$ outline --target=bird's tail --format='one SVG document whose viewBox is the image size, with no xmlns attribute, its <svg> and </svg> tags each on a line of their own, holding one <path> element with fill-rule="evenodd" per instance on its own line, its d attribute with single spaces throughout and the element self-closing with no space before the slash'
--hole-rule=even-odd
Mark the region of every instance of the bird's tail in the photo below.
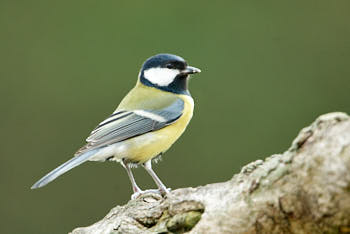
<svg viewBox="0 0 350 234">
<path fill-rule="evenodd" d="M 78 166 L 86 161 L 98 151 L 98 149 L 95 149 L 74 157 L 68 161 L 64 163 L 43 177 L 32 186 L 31 189 L 36 189 L 44 186 L 49 183 L 55 179 L 59 176 L 72 169 Z"/>
</svg>

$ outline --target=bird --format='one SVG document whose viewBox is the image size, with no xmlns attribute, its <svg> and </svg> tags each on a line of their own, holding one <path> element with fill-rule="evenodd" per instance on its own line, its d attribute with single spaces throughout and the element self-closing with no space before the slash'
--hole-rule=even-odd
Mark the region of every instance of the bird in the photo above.
<svg viewBox="0 0 350 234">
<path fill-rule="evenodd" d="M 152 162 L 158 159 L 163 153 L 169 149 L 185 130 L 193 115 L 194 101 L 188 89 L 189 80 L 192 74 L 201 73 L 200 69 L 191 66 L 181 57 L 173 54 L 161 53 L 148 58 L 143 64 L 139 72 L 136 84 L 122 100 L 114 112 L 99 124 L 90 134 L 86 140 L 86 144 L 75 153 L 74 157 L 59 166 L 37 181 L 30 189 L 36 189 L 46 185 L 61 175 L 87 161 L 115 161 L 120 163 L 125 169 L 132 185 L 133 193 L 131 198 L 135 199 L 149 190 L 144 191 L 137 185 L 131 169 L 135 166 L 141 165 L 153 179 L 158 188 L 154 191 L 164 195 L 170 192 L 152 169 Z"/>
</svg>

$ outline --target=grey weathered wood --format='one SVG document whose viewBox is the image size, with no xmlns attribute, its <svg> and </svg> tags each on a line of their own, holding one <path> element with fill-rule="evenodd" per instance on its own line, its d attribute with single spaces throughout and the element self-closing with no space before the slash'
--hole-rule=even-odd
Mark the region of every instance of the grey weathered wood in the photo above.
<svg viewBox="0 0 350 234">
<path fill-rule="evenodd" d="M 151 194 L 145 195 L 136 200 L 129 201 L 126 205 L 113 208 L 102 220 L 88 227 L 77 228 L 72 233 L 76 234 L 99 233 L 179 233 L 187 231 L 191 233 L 350 233 L 350 117 L 343 113 L 331 113 L 319 117 L 315 122 L 301 131 L 288 150 L 282 154 L 272 155 L 264 160 L 258 160 L 243 167 L 239 174 L 234 175 L 232 179 L 226 182 L 206 185 L 195 188 L 184 188 L 173 191 L 164 199 L 157 195 Z"/>
</svg>

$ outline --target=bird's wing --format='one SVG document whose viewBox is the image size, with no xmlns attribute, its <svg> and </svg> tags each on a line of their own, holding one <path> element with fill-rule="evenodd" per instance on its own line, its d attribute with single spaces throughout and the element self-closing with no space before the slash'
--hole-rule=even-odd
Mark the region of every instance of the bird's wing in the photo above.
<svg viewBox="0 0 350 234">
<path fill-rule="evenodd" d="M 153 110 L 147 109 L 125 110 L 119 110 L 115 112 L 97 126 L 86 140 L 88 143 L 75 154 L 79 155 L 85 152 L 112 144 L 149 132 L 158 130 L 174 122 L 181 117 L 184 107 L 183 99 L 177 98 L 168 105 L 160 109 Z"/>
</svg>

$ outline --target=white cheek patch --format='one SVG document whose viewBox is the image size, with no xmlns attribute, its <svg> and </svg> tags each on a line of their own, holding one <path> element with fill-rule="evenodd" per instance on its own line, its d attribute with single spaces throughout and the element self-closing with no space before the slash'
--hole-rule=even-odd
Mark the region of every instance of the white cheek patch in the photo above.
<svg viewBox="0 0 350 234">
<path fill-rule="evenodd" d="M 161 68 L 151 68 L 144 71 L 144 77 L 152 83 L 157 85 L 160 86 L 166 86 L 173 82 L 176 77 L 180 72 L 179 71 L 175 69 Z"/>
</svg>

